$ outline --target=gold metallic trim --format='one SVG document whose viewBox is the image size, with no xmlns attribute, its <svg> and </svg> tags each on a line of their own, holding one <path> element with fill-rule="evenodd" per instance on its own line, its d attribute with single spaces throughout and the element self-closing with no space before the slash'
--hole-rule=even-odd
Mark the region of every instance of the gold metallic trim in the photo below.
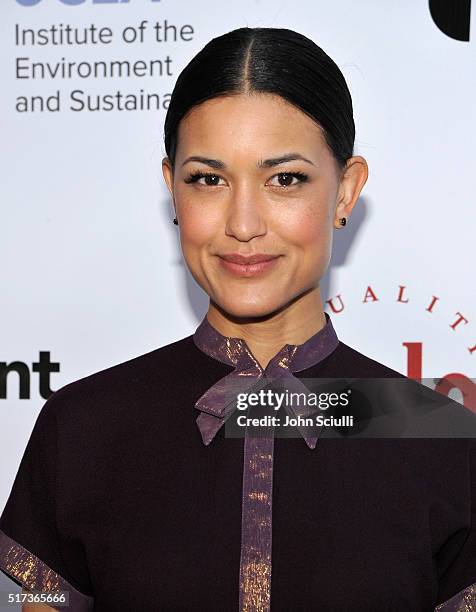
<svg viewBox="0 0 476 612">
<path fill-rule="evenodd" d="M 434 612 L 444 611 L 445 612 L 476 612 L 476 582 L 475 582 L 459 592 L 448 600 L 435 607 Z"/>
<path fill-rule="evenodd" d="M 51 603 L 47 604 L 54 609 L 71 612 L 88 612 L 93 609 L 94 599 L 79 591 L 66 580 L 30 551 L 0 530 L 0 569 L 17 581 L 28 590 L 44 593 L 49 592 L 53 593 L 63 591 L 69 591 L 69 607 L 62 606 L 57 608 Z"/>
</svg>

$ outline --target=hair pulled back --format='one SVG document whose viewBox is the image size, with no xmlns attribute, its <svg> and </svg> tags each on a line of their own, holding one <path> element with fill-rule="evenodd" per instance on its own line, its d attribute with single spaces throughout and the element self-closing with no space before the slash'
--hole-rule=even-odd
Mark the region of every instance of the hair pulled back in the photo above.
<svg viewBox="0 0 476 612">
<path fill-rule="evenodd" d="M 301 110 L 316 122 L 323 131 L 323 135 L 339 167 L 343 169 L 347 161 L 353 154 L 355 135 L 352 101 L 344 76 L 335 62 L 313 41 L 300 33 L 286 28 L 241 27 L 212 39 L 197 53 L 179 75 L 172 93 L 164 124 L 164 141 L 166 153 L 174 169 L 177 144 L 178 128 L 181 120 L 192 108 L 205 101 L 213 98 L 248 93 L 268 93 L 278 95 Z"/>
</svg>

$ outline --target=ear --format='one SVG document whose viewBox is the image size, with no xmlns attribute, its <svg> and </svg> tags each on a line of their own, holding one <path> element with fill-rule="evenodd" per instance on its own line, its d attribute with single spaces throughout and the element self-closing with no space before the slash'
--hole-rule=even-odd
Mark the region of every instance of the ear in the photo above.
<svg viewBox="0 0 476 612">
<path fill-rule="evenodd" d="M 166 155 L 162 160 L 162 170 L 165 181 L 168 189 L 171 195 L 173 195 L 173 174 L 172 165 L 170 159 Z"/>
<path fill-rule="evenodd" d="M 368 177 L 368 165 L 365 159 L 361 156 L 353 156 L 348 160 L 341 177 L 338 192 L 334 221 L 334 227 L 341 228 L 340 218 L 345 218 L 348 220 Z"/>
<path fill-rule="evenodd" d="M 172 165 L 169 158 L 167 156 L 162 159 L 162 170 L 165 182 L 172 198 L 175 212 L 176 214 L 175 200 L 174 195 L 173 176 L 173 172 Z"/>
</svg>

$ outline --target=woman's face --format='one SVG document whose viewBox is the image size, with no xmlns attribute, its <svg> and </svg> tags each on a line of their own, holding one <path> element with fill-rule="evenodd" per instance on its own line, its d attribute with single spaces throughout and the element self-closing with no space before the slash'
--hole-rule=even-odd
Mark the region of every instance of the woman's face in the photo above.
<svg viewBox="0 0 476 612">
<path fill-rule="evenodd" d="M 349 216 L 354 201 L 350 190 L 340 189 L 343 182 L 337 165 L 316 123 L 301 111 L 280 97 L 268 93 L 215 98 L 194 107 L 182 120 L 179 127 L 174 175 L 166 157 L 163 162 L 164 177 L 174 199 L 183 254 L 192 275 L 214 302 L 233 317 L 257 317 L 269 315 L 318 286 L 330 260 L 334 227 L 338 227 L 338 217 Z M 263 255 L 272 260 L 260 265 L 241 265 L 223 260 L 234 255 Z"/>
</svg>

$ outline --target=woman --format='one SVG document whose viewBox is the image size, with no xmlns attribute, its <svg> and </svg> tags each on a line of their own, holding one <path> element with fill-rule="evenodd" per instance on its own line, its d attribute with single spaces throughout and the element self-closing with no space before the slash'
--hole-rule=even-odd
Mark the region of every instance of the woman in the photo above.
<svg viewBox="0 0 476 612">
<path fill-rule="evenodd" d="M 241 28 L 212 40 L 195 56 L 177 79 L 166 118 L 163 174 L 173 201 L 185 261 L 197 282 L 210 297 L 209 309 L 193 335 L 69 384 L 50 397 L 39 414 L 0 523 L 0 568 L 20 585 L 44 592 L 69 591 L 71 610 L 192 611 L 428 611 L 443 603 L 451 610 L 469 598 L 476 578 L 476 456 L 473 439 L 341 439 L 295 427 L 293 436 L 256 435 L 228 436 L 224 425 L 237 417 L 237 395 L 271 379 L 299 389 L 304 379 L 405 378 L 397 372 L 365 356 L 338 339 L 329 315 L 324 313 L 319 284 L 329 264 L 334 230 L 343 231 L 369 174 L 365 158 L 353 155 L 354 129 L 351 98 L 342 74 L 330 57 L 306 37 L 288 29 Z"/>
</svg>

